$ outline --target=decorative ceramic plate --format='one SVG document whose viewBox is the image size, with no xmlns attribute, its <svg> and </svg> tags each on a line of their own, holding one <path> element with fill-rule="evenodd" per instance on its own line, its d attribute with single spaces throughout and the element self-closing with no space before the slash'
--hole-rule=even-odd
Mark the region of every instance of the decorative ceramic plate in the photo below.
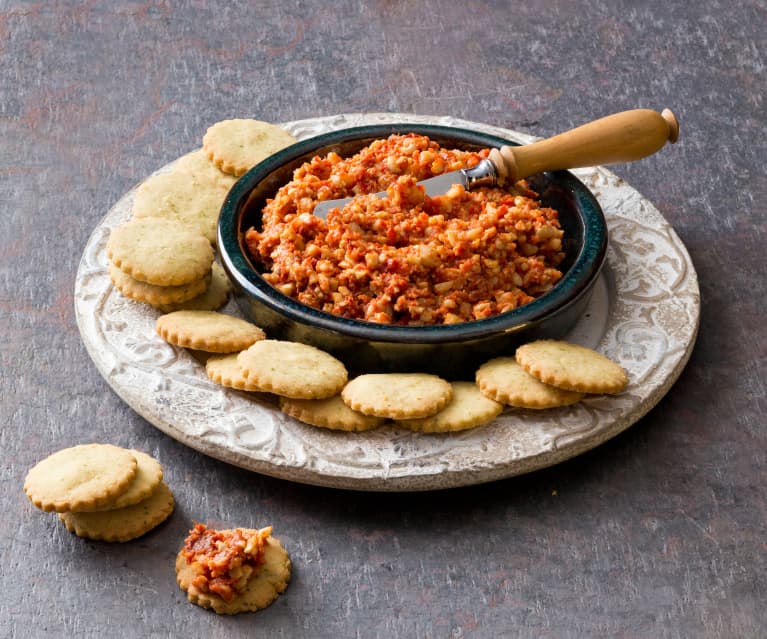
<svg viewBox="0 0 767 639">
<path fill-rule="evenodd" d="M 110 283 L 105 246 L 112 228 L 130 219 L 134 190 L 125 194 L 102 220 L 89 239 L 78 270 L 75 288 L 75 308 L 78 325 L 88 352 L 106 381 L 129 406 L 166 434 L 207 455 L 259 473 L 304 483 L 350 489 L 384 491 L 430 490 L 475 484 L 522 474 L 564 461 L 591 449 L 625 430 L 649 411 L 672 386 L 690 356 L 698 329 L 700 305 L 697 276 L 684 245 L 654 206 L 620 178 L 602 168 L 572 171 L 592 190 L 603 208 L 610 235 L 607 261 L 585 315 L 565 339 L 597 349 L 618 362 L 628 371 L 630 385 L 620 396 L 592 396 L 571 407 L 541 411 L 508 409 L 487 426 L 452 434 L 420 434 L 389 426 L 361 433 L 345 433 L 307 426 L 283 414 L 270 396 L 236 391 L 212 384 L 194 353 L 168 345 L 154 332 L 158 311 L 123 297 Z M 447 117 L 438 118 L 400 114 L 348 114 L 286 123 L 283 127 L 300 139 L 341 128 L 391 122 L 427 123 L 474 129 L 528 144 L 536 139 L 518 132 Z M 231 300 L 223 312 L 240 315 Z"/>
</svg>

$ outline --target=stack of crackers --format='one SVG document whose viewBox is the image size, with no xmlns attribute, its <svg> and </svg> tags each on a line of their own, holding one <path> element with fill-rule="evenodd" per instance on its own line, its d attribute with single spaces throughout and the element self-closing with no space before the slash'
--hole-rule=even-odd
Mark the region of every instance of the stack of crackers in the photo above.
<svg viewBox="0 0 767 639">
<path fill-rule="evenodd" d="M 128 298 L 154 306 L 164 312 L 183 309 L 216 310 L 226 303 L 230 290 L 230 284 L 224 272 L 214 259 L 219 211 L 228 192 L 239 177 L 265 157 L 296 141 L 294 137 L 276 125 L 252 119 L 237 119 L 218 122 L 210 127 L 203 138 L 203 147 L 180 158 L 168 171 L 154 174 L 135 190 L 131 220 L 113 230 L 107 244 L 110 276 L 116 288 Z"/>
<path fill-rule="evenodd" d="M 35 465 L 26 476 L 24 490 L 30 500 L 38 509 L 56 512 L 69 531 L 83 538 L 112 542 L 125 542 L 143 535 L 167 519 L 174 509 L 174 496 L 163 479 L 163 471 L 159 462 L 145 453 L 108 444 L 93 443 L 76 446 L 58 451 Z"/>
</svg>

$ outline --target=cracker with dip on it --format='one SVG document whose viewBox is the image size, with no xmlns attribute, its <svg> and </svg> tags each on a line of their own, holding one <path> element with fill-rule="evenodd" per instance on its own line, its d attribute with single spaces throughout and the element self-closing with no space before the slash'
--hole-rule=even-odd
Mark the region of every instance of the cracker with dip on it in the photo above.
<svg viewBox="0 0 767 639">
<path fill-rule="evenodd" d="M 55 511 L 68 530 L 80 537 L 107 542 L 125 542 L 144 535 L 167 519 L 173 511 L 175 503 L 171 490 L 163 480 L 163 469 L 158 461 L 146 453 L 109 444 L 92 443 L 75 446 L 55 452 L 30 469 L 24 482 L 24 491 L 35 506 L 45 511 Z"/>
<path fill-rule="evenodd" d="M 271 536 L 272 526 L 259 529 L 241 528 L 214 530 L 198 522 L 190 532 L 176 558 L 176 573 L 178 586 L 186 592 L 189 601 L 199 606 L 212 609 L 218 614 L 232 614 L 263 609 L 272 603 L 287 587 L 291 574 L 291 562 L 288 554 L 278 539 Z"/>
</svg>

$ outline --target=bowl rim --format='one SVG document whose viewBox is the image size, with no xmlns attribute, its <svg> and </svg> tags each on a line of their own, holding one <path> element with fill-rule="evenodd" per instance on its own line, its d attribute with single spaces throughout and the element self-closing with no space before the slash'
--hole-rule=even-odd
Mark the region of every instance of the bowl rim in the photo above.
<svg viewBox="0 0 767 639">
<path fill-rule="evenodd" d="M 221 207 L 217 228 L 217 241 L 223 267 L 235 286 L 274 311 L 292 321 L 341 335 L 368 341 L 399 343 L 427 343 L 434 344 L 474 340 L 494 334 L 518 332 L 566 309 L 590 289 L 604 265 L 607 249 L 607 226 L 602 209 L 589 188 L 568 171 L 551 172 L 552 179 L 572 193 L 583 227 L 583 241 L 571 266 L 551 289 L 531 302 L 512 310 L 486 319 L 450 324 L 407 326 L 377 323 L 338 316 L 306 305 L 282 293 L 267 282 L 251 264 L 251 259 L 243 245 L 241 223 L 247 199 L 258 183 L 285 164 L 328 147 L 362 139 L 380 139 L 396 133 L 414 133 L 439 137 L 458 137 L 460 142 L 485 146 L 520 145 L 513 140 L 492 134 L 460 127 L 402 122 L 369 125 L 339 129 L 301 140 L 267 157 L 241 176 L 228 193 Z M 236 297 L 243 294 L 235 290 Z"/>
</svg>

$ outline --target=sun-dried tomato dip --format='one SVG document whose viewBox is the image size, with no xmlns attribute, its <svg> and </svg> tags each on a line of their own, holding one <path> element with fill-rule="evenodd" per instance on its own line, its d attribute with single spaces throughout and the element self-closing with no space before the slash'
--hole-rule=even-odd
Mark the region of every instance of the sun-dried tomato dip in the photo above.
<svg viewBox="0 0 767 639">
<path fill-rule="evenodd" d="M 409 325 L 448 324 L 486 318 L 518 308 L 548 290 L 561 278 L 562 234 L 556 210 L 541 206 L 537 195 L 522 181 L 508 187 L 483 187 L 469 191 L 458 185 L 438 197 L 429 197 L 416 182 L 453 170 L 473 167 L 489 154 L 488 148 L 477 152 L 443 148 L 425 136 L 407 133 L 376 141 L 346 160 L 334 153 L 312 159 L 295 170 L 292 178 L 263 208 L 262 229 L 248 228 L 244 238 L 251 255 L 263 268 L 263 278 L 277 289 L 305 304 L 341 316 L 380 323 Z M 318 201 L 357 196 L 343 208 L 330 210 L 326 221 L 311 214 Z M 373 194 L 384 190 L 389 194 L 385 199 Z"/>
<path fill-rule="evenodd" d="M 244 591 L 249 579 L 263 562 L 263 548 L 266 540 L 271 533 L 271 527 L 259 529 L 241 529 L 212 530 L 203 524 L 197 523 L 185 540 L 181 553 L 196 573 L 191 585 L 201 592 L 217 594 L 227 603 Z"/>
</svg>

